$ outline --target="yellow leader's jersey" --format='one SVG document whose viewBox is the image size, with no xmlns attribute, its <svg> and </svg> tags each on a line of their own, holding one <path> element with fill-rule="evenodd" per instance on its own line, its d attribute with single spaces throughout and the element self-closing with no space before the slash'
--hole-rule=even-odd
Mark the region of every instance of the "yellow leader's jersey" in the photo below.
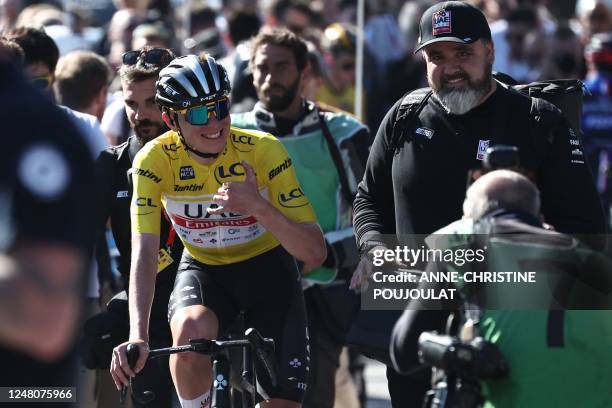
<svg viewBox="0 0 612 408">
<path fill-rule="evenodd" d="M 206 208 L 217 206 L 212 200 L 213 196 L 224 182 L 245 180 L 245 170 L 240 162 L 245 161 L 255 170 L 260 194 L 286 217 L 297 222 L 316 222 L 314 211 L 298 183 L 290 157 L 281 142 L 269 134 L 253 130 L 245 130 L 232 127 L 224 150 L 214 163 L 206 166 L 198 163 L 186 152 L 178 134 L 171 130 L 148 143 L 137 153 L 132 166 L 133 194 L 131 205 L 132 232 L 159 234 L 162 205 L 189 254 L 204 264 L 221 265 L 243 261 L 270 250 L 280 243 L 254 217 L 233 213 L 210 215 Z"/>
</svg>

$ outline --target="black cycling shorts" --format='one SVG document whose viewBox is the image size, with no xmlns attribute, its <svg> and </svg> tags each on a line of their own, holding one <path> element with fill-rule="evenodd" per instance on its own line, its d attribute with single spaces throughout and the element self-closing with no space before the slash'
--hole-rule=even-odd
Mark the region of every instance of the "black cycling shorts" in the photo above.
<svg viewBox="0 0 612 408">
<path fill-rule="evenodd" d="M 270 397 L 290 400 L 301 403 L 306 387 L 310 360 L 304 300 L 301 288 L 301 276 L 297 268 L 295 259 L 280 245 L 272 250 L 245 261 L 226 265 L 206 265 L 194 259 L 185 251 L 179 266 L 168 310 L 168 318 L 170 322 L 176 310 L 193 305 L 203 305 L 215 312 L 219 322 L 219 331 L 221 336 L 231 325 L 240 311 L 245 311 L 246 327 L 254 327 L 265 337 L 269 337 L 275 339 L 275 349 L 278 383 L 277 387 L 272 387 L 266 376 L 258 369 L 258 382 Z"/>
</svg>

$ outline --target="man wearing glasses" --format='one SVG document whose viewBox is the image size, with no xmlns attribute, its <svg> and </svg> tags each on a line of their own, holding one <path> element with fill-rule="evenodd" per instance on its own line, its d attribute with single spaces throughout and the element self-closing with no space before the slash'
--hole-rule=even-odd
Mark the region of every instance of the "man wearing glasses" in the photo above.
<svg viewBox="0 0 612 408">
<path fill-rule="evenodd" d="M 97 227 L 102 231 L 109 217 L 113 236 L 119 253 L 118 269 L 123 279 L 124 287 L 128 288 L 131 256 L 131 229 L 129 208 L 132 197 L 132 185 L 129 179 L 128 173 L 137 152 L 148 142 L 168 130 L 161 118 L 161 112 L 155 103 L 156 83 L 160 72 L 175 56 L 169 49 L 145 47 L 141 50 L 130 51 L 123 54 L 123 63 L 119 70 L 126 113 L 130 126 L 135 132 L 125 143 L 110 147 L 102 152 L 96 163 L 97 194 L 101 209 Z M 152 304 L 151 319 L 152 335 L 151 342 L 154 347 L 165 347 L 171 343 L 170 329 L 166 318 L 167 306 L 183 247 L 181 241 L 177 239 L 165 213 L 159 216 L 160 224 L 160 255 L 155 284 L 155 296 Z M 170 406 L 172 387 L 167 358 L 149 363 L 136 381 L 156 390 L 156 397 L 153 402 L 144 405 L 148 408 Z M 129 318 L 127 313 L 126 292 L 120 292 L 111 302 L 114 306 L 122 305 L 121 313 L 117 313 L 115 307 L 109 305 L 109 310 L 94 318 L 98 322 L 114 321 L 113 333 L 122 332 L 125 334 L 114 338 L 114 346 L 128 339 L 127 329 Z M 110 396 L 99 394 L 99 406 L 115 406 L 117 395 L 111 392 Z M 106 355 L 103 360 L 104 364 L 97 367 L 109 369 L 111 355 Z M 134 401 L 136 407 L 141 406 Z"/>
<path fill-rule="evenodd" d="M 24 65 L 24 73 L 32 85 L 52 100 L 55 100 L 53 90 L 54 74 L 59 57 L 59 50 L 53 39 L 46 34 L 43 30 L 30 27 L 23 27 L 10 31 L 6 37 L 16 43 L 23 49 L 25 58 Z M 69 116 L 89 145 L 94 159 L 107 146 L 105 137 L 95 116 L 79 112 L 61 105 L 60 106 L 65 112 Z"/>
<path fill-rule="evenodd" d="M 230 84 L 225 70 L 211 57 L 205 54 L 201 56 L 189 55 L 175 59 L 161 71 L 157 85 L 156 101 L 163 111 L 162 117 L 171 130 L 148 144 L 136 155 L 132 169 L 134 188 L 131 207 L 132 223 L 132 262 L 130 289 L 130 342 L 140 347 L 140 357 L 133 371 L 127 363 L 126 342 L 115 348 L 110 370 L 118 388 L 143 367 L 149 350 L 149 312 L 154 290 L 155 265 L 159 246 L 159 220 L 163 206 L 185 246 L 168 311 L 174 346 L 186 344 L 190 338 L 215 338 L 226 330 L 241 309 L 247 311 L 247 325 L 274 339 L 279 381 L 275 388 L 263 375 L 260 382 L 272 399 L 262 406 L 300 408 L 308 370 L 307 329 L 299 276 L 294 257 L 309 265 L 321 265 L 326 255 L 324 239 L 312 209 L 297 180 L 287 152 L 278 140 L 265 133 L 230 127 L 229 100 Z M 206 407 L 211 380 L 211 359 L 191 352 L 170 357 L 170 369 L 182 407 Z"/>
</svg>

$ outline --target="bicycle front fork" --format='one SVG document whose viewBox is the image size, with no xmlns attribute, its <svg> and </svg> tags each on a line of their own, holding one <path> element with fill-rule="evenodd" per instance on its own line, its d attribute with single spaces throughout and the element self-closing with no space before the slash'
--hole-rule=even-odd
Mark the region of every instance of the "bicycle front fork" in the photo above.
<svg viewBox="0 0 612 408">
<path fill-rule="evenodd" d="M 211 391 L 211 403 L 210 408 L 231 408 L 230 379 L 230 365 L 229 361 L 223 353 L 213 356 L 213 365 L 212 369 L 213 377 L 213 381 Z"/>
</svg>

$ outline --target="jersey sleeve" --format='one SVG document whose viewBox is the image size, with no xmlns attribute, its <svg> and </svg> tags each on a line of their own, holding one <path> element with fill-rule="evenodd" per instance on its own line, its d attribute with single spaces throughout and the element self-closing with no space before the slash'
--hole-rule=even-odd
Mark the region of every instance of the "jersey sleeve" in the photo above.
<svg viewBox="0 0 612 408">
<path fill-rule="evenodd" d="M 255 155 L 256 169 L 264 174 L 258 174 L 258 182 L 260 186 L 265 185 L 268 189 L 270 203 L 288 218 L 297 222 L 317 222 L 316 216 L 310 202 L 301 187 L 296 176 L 293 164 L 291 158 L 282 143 L 275 138 L 270 136 L 261 140 Z"/>
<path fill-rule="evenodd" d="M 134 159 L 132 168 L 130 170 L 133 187 L 133 194 L 130 209 L 131 215 L 132 233 L 145 233 L 160 234 L 160 223 L 162 207 L 162 194 L 170 173 L 167 161 L 163 154 L 156 150 L 154 146 L 146 146 L 138 153 Z"/>
</svg>

